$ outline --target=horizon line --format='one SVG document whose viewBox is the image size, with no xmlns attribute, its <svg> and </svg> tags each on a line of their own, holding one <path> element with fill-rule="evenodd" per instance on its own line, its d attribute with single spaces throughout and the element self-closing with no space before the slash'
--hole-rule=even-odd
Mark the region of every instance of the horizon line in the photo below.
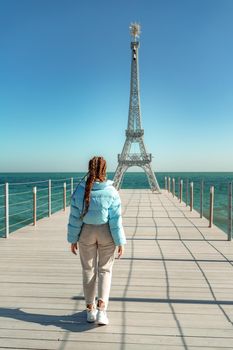
<svg viewBox="0 0 233 350">
<path fill-rule="evenodd" d="M 15 173 L 23 173 L 21 174 L 28 173 L 32 174 L 41 173 L 85 173 L 88 171 L 86 170 L 82 171 L 0 171 L 0 174 Z M 169 170 L 171 171 L 165 170 L 161 171 L 154 171 L 154 173 L 170 173 L 168 172 L 175 173 L 181 173 L 179 172 L 186 173 L 212 173 L 219 173 L 217 172 L 226 173 L 233 173 L 233 170 L 222 170 L 224 171 L 216 170 L 204 171 L 200 170 L 190 171 L 185 170 L 175 171 Z M 124 173 L 144 173 L 144 171 L 128 171 Z M 107 171 L 107 173 L 115 173 L 115 171 Z"/>
</svg>

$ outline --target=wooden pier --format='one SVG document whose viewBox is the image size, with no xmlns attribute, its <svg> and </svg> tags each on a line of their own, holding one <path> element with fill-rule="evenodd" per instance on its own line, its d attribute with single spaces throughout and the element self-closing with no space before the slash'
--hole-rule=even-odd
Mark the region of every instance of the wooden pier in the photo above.
<svg viewBox="0 0 233 350">
<path fill-rule="evenodd" d="M 227 241 L 227 235 L 214 225 L 209 229 L 208 221 L 183 203 L 166 191 L 161 194 L 153 194 L 148 190 L 121 190 L 123 206 L 124 225 L 127 238 L 126 252 L 123 258 L 115 261 L 109 310 L 110 326 L 99 326 L 85 323 L 85 306 L 82 294 L 82 279 L 79 258 L 71 254 L 66 239 L 66 232 L 69 210 L 57 212 L 49 218 L 45 218 L 37 222 L 37 227 L 27 226 L 11 234 L 9 239 L 0 239 L 0 349 L 52 349 L 61 350 L 98 349 L 104 350 L 191 349 L 233 349 L 233 247 L 232 242 Z"/>
</svg>

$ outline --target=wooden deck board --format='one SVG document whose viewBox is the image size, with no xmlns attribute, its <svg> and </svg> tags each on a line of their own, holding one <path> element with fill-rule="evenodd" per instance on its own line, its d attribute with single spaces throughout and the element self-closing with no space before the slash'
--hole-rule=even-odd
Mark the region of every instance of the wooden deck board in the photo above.
<svg viewBox="0 0 233 350">
<path fill-rule="evenodd" d="M 190 212 L 189 208 L 168 193 L 154 194 L 147 190 L 122 190 L 123 220 L 128 241 L 124 257 L 115 261 L 109 310 L 110 326 L 100 327 L 85 323 L 84 301 L 82 294 L 82 278 L 79 258 L 72 255 L 69 250 L 69 245 L 66 241 L 66 232 L 69 210 L 56 213 L 50 218 L 44 218 L 38 222 L 37 227 L 27 226 L 11 234 L 8 240 L 0 239 L 0 349 L 55 349 L 59 350 L 88 349 L 135 350 L 140 349 L 191 349 L 233 349 L 233 245 L 218 227 L 208 228 L 208 220 L 199 218 L 197 211 Z"/>
</svg>

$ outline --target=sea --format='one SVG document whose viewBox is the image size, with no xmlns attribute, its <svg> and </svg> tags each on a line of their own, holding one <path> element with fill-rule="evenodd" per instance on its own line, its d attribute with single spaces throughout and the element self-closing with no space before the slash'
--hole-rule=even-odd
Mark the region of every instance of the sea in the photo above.
<svg viewBox="0 0 233 350">
<path fill-rule="evenodd" d="M 71 194 L 71 178 L 73 178 L 73 190 L 77 186 L 81 179 L 86 174 L 79 172 L 39 172 L 37 173 L 0 173 L 0 237 L 4 237 L 5 233 L 5 183 L 9 182 L 9 229 L 10 233 L 20 228 L 33 222 L 33 187 L 37 186 L 37 218 L 38 220 L 44 217 L 48 216 L 48 180 L 51 179 L 52 186 L 51 197 L 51 212 L 53 213 L 63 208 L 63 191 L 64 183 L 66 183 L 66 196 L 67 200 L 66 204 L 69 205 Z M 228 183 L 233 181 L 233 172 L 158 172 L 156 175 L 160 188 L 165 188 L 165 176 L 175 179 L 175 191 L 177 196 L 179 192 L 178 183 L 181 178 L 184 184 L 183 201 L 186 202 L 186 182 L 193 182 L 194 186 L 194 209 L 200 212 L 200 195 L 201 181 L 204 182 L 203 212 L 205 217 L 209 218 L 209 196 L 210 186 L 214 186 L 214 224 L 221 228 L 227 234 L 228 210 Z M 148 182 L 144 172 L 127 172 L 124 177 L 122 185 L 122 189 L 145 189 L 149 188 Z M 112 179 L 115 173 L 108 173 L 108 179 Z M 188 204 L 189 202 L 189 194 L 188 196 Z"/>
</svg>

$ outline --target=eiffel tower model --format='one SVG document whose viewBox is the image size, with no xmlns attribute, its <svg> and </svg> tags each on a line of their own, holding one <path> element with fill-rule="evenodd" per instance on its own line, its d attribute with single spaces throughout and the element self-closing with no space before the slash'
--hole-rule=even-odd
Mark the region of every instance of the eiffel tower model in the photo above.
<svg viewBox="0 0 233 350">
<path fill-rule="evenodd" d="M 160 189 L 154 173 L 151 167 L 152 155 L 146 152 L 146 150 L 143 138 L 144 132 L 141 125 L 140 98 L 139 89 L 138 58 L 138 54 L 140 30 L 140 25 L 136 23 L 132 23 L 130 26 L 130 32 L 132 40 L 131 45 L 132 56 L 131 63 L 131 72 L 130 95 L 128 122 L 128 126 L 126 132 L 126 139 L 121 154 L 118 154 L 118 165 L 114 177 L 114 186 L 118 189 L 120 188 L 125 173 L 129 167 L 136 166 L 141 167 L 146 173 L 151 190 L 160 192 Z M 136 152 L 131 150 L 136 148 L 137 152 Z"/>
</svg>

